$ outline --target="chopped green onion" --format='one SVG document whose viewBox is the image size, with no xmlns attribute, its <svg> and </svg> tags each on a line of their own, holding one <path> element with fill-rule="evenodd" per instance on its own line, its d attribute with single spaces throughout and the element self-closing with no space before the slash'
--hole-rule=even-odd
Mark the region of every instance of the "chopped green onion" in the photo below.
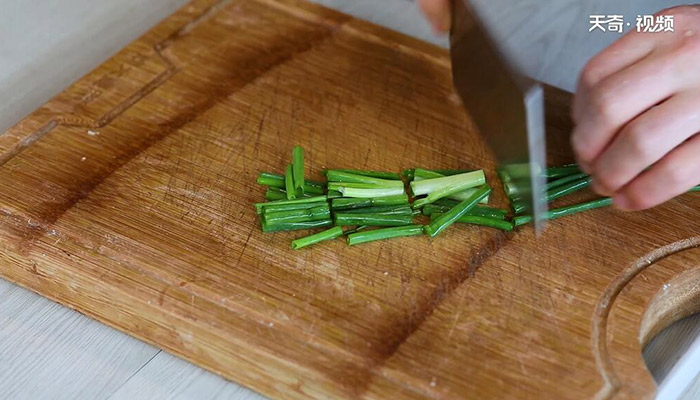
<svg viewBox="0 0 700 400">
<path fill-rule="evenodd" d="M 292 164 L 288 164 L 285 169 L 285 188 L 287 199 L 290 200 L 296 199 L 296 191 L 294 187 L 293 176 L 293 168 Z"/>
<path fill-rule="evenodd" d="M 414 196 L 428 195 L 433 192 L 446 187 L 450 187 L 458 184 L 465 189 L 484 185 L 486 182 L 484 172 L 480 170 L 462 174 L 460 174 L 446 177 L 412 181 L 410 185 Z"/>
<path fill-rule="evenodd" d="M 345 236 L 362 231 L 370 227 L 369 225 L 360 225 L 353 229 L 345 231 L 344 234 Z"/>
<path fill-rule="evenodd" d="M 564 185 L 565 184 L 582 179 L 587 177 L 588 175 L 584 173 L 577 174 L 571 175 L 565 177 L 553 180 L 549 182 L 545 185 L 546 190 L 550 190 Z"/>
<path fill-rule="evenodd" d="M 571 164 L 566 166 L 560 167 L 551 167 L 546 169 L 545 174 L 546 178 L 553 179 L 560 178 L 571 175 L 580 173 L 581 171 L 577 164 Z"/>
<path fill-rule="evenodd" d="M 341 227 L 337 226 L 318 233 L 302 238 L 292 241 L 292 249 L 297 250 L 320 242 L 334 239 L 343 235 L 343 231 Z"/>
<path fill-rule="evenodd" d="M 344 210 L 343 213 L 358 214 L 373 214 L 396 215 L 413 215 L 413 211 L 410 206 L 406 205 L 401 206 L 378 206 L 363 208 Z"/>
<path fill-rule="evenodd" d="M 329 182 L 338 183 L 345 183 L 366 184 L 373 185 L 378 188 L 404 188 L 403 182 L 399 180 L 390 180 L 355 174 L 338 170 L 329 170 L 325 172 Z"/>
<path fill-rule="evenodd" d="M 327 220 L 323 220 L 306 222 L 286 223 L 280 223 L 269 226 L 263 223 L 262 225 L 262 229 L 264 233 L 278 232 L 283 231 L 289 231 L 311 229 L 323 227 L 327 227 L 333 225 L 333 221 L 329 219 Z"/>
<path fill-rule="evenodd" d="M 292 152 L 292 156 L 293 160 L 292 165 L 293 185 L 296 193 L 299 195 L 304 193 L 305 184 L 304 171 L 304 153 L 303 148 L 299 146 L 295 146 Z"/>
<path fill-rule="evenodd" d="M 401 175 L 406 182 L 410 182 L 414 180 L 415 176 L 415 169 L 406 169 L 401 172 Z"/>
<path fill-rule="evenodd" d="M 344 172 L 352 174 L 383 179 L 390 180 L 401 180 L 400 174 L 391 172 L 375 171 L 365 170 L 343 169 L 337 169 L 336 171 Z M 329 171 L 327 169 L 326 173 Z"/>
<path fill-rule="evenodd" d="M 374 189 L 362 188 L 340 187 L 339 190 L 343 195 L 344 197 L 361 198 L 373 198 L 395 196 L 404 194 L 404 188 L 378 188 Z"/>
<path fill-rule="evenodd" d="M 441 187 L 433 191 L 425 198 L 414 201 L 414 208 L 418 209 L 437 200 L 459 193 L 472 188 L 473 180 L 469 179 L 461 181 L 456 180 L 452 183 Z M 455 175 L 458 176 L 464 176 L 467 174 Z"/>
<path fill-rule="evenodd" d="M 412 224 L 413 220 L 413 215 L 396 215 L 374 214 L 357 214 L 335 213 L 334 217 L 336 225 L 345 226 L 359 225 L 380 226 L 399 226 Z"/>
<path fill-rule="evenodd" d="M 274 187 L 269 187 L 266 191 L 265 196 L 268 201 L 282 200 L 286 199 L 286 191 L 283 191 L 285 190 Z"/>
<path fill-rule="evenodd" d="M 423 234 L 423 226 L 419 225 L 409 225 L 400 227 L 379 229 L 363 232 L 355 233 L 348 235 L 348 245 L 354 245 L 374 241 L 394 238 L 411 236 L 415 236 Z"/>
<path fill-rule="evenodd" d="M 544 214 L 543 219 L 551 220 L 578 213 L 612 205 L 612 198 L 603 198 L 584 203 L 549 210 Z M 517 226 L 523 225 L 529 223 L 533 220 L 532 216 L 525 215 L 523 216 L 516 216 L 513 220 L 514 225 Z"/>
<path fill-rule="evenodd" d="M 431 179 L 444 177 L 446 175 L 444 175 L 440 173 L 425 169 L 421 168 L 416 168 L 414 171 L 414 179 L 417 180 Z"/>
<path fill-rule="evenodd" d="M 342 197 L 342 193 L 338 191 L 334 190 L 329 190 L 328 193 L 328 197 L 329 199 L 338 198 Z"/>
<path fill-rule="evenodd" d="M 374 206 L 393 206 L 408 205 L 409 201 L 408 197 L 405 193 L 400 195 L 376 198 L 341 198 L 333 199 L 331 203 L 331 208 L 334 210 L 342 210 L 364 208 Z"/>
<path fill-rule="evenodd" d="M 429 171 L 440 174 L 444 176 L 449 176 L 467 173 L 469 172 L 473 172 L 475 170 L 463 170 L 443 169 L 434 169 Z"/>
<path fill-rule="evenodd" d="M 279 208 L 281 206 L 290 206 L 321 202 L 327 202 L 326 196 L 316 196 L 312 197 L 292 200 L 285 200 L 275 201 L 260 203 L 256 203 L 255 206 L 257 214 L 262 214 L 265 209 L 275 208 Z"/>
<path fill-rule="evenodd" d="M 438 178 L 442 177 L 468 173 L 470 172 L 474 172 L 474 170 L 431 170 L 420 168 L 416 168 L 414 172 L 415 180 L 420 180 Z"/>
<path fill-rule="evenodd" d="M 454 221 L 457 223 L 465 223 L 475 225 L 491 227 L 502 230 L 507 231 L 511 231 L 514 226 L 512 222 L 506 221 L 502 219 L 498 219 L 481 216 L 469 215 L 465 215 Z M 435 219 L 444 214 L 440 213 L 433 213 L 431 216 L 431 220 Z"/>
<path fill-rule="evenodd" d="M 434 237 L 452 224 L 476 206 L 481 199 L 489 195 L 491 190 L 488 186 L 483 186 L 469 199 L 465 200 L 442 215 L 434 220 L 428 225 L 425 226 L 425 231 L 429 236 Z"/>
<path fill-rule="evenodd" d="M 257 182 L 258 184 L 275 188 L 285 189 L 285 175 L 281 174 L 274 174 L 265 172 L 261 172 L 258 177 Z M 304 189 L 304 193 L 319 195 L 324 194 L 325 184 L 318 182 L 310 181 L 305 179 Z"/>
<path fill-rule="evenodd" d="M 546 201 L 551 202 L 557 199 L 575 192 L 589 186 L 592 180 L 591 177 L 587 176 L 583 178 L 555 188 L 551 189 L 547 192 Z"/>
<path fill-rule="evenodd" d="M 263 215 L 263 222 L 269 226 L 279 223 L 298 222 L 306 222 L 326 219 L 330 218 L 330 209 L 327 204 L 326 205 L 307 209 L 288 210 L 275 212 L 266 211 Z"/>
<path fill-rule="evenodd" d="M 478 205 L 468 212 L 467 215 L 475 216 L 486 217 L 494 219 L 505 220 L 508 210 L 503 210 L 481 205 Z M 448 211 L 454 206 L 443 206 L 432 204 L 430 204 L 423 207 L 423 215 L 430 216 L 436 213 L 443 213 Z"/>
</svg>

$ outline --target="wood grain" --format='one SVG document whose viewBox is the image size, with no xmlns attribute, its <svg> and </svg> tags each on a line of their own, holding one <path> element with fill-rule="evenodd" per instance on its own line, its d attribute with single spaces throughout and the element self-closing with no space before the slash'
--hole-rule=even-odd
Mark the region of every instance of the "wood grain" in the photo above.
<svg viewBox="0 0 700 400">
<path fill-rule="evenodd" d="M 308 251 L 290 252 L 288 240 L 300 234 L 261 234 L 251 204 L 263 197 L 254 180 L 258 170 L 281 170 L 294 144 L 305 146 L 311 176 L 326 166 L 397 170 L 417 165 L 447 168 L 482 167 L 492 172 L 495 164 L 451 90 L 448 58 L 443 50 L 332 11 L 293 0 L 199 1 L 191 3 L 0 137 L 0 239 L 7 250 L 0 255 L 0 273 L 7 278 L 274 398 L 437 398 L 472 397 L 566 398 L 652 395 L 653 382 L 643 366 L 638 328 L 647 305 L 662 285 L 690 266 L 674 265 L 638 288 L 635 278 L 657 260 L 641 264 L 646 254 L 665 256 L 696 245 L 692 220 L 698 201 L 690 195 L 642 215 L 601 210 L 552 225 L 538 241 L 528 228 L 508 235 L 482 228 L 460 227 L 435 240 L 412 238 L 351 248 L 338 241 Z M 553 163 L 571 160 L 564 150 L 569 129 L 567 95 L 551 92 L 548 128 Z M 626 290 L 639 294 L 618 304 Z M 496 193 L 495 204 L 503 203 L 502 193 Z"/>
</svg>

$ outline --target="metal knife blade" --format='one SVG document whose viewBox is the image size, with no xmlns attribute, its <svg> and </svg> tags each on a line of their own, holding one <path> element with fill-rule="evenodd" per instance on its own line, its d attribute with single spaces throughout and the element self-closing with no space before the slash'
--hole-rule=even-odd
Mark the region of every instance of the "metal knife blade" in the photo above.
<svg viewBox="0 0 700 400">
<path fill-rule="evenodd" d="M 453 0 L 453 20 L 450 38 L 450 48 L 454 86 L 464 105 L 496 156 L 500 172 L 506 171 L 506 177 L 516 189 L 524 204 L 526 212 L 533 215 L 536 231 L 540 231 L 544 222 L 543 216 L 548 207 L 543 194 L 546 181 L 543 171 L 546 166 L 545 154 L 544 97 L 542 87 L 536 82 L 524 77 L 517 66 L 508 60 L 484 26 L 469 0 Z"/>
</svg>

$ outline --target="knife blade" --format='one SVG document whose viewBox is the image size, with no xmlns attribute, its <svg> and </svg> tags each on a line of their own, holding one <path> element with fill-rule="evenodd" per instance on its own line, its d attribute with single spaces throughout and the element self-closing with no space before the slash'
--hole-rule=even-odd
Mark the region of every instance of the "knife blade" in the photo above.
<svg viewBox="0 0 700 400">
<path fill-rule="evenodd" d="M 544 193 L 546 181 L 543 171 L 546 166 L 544 115 L 544 93 L 540 84 L 525 77 L 517 66 L 506 57 L 481 21 L 476 10 L 468 0 L 454 0 L 450 38 L 450 49 L 454 86 L 466 109 L 495 155 L 502 178 L 509 179 L 525 205 L 525 212 L 533 215 L 536 231 L 540 232 L 544 223 L 543 216 L 547 209 Z"/>
</svg>

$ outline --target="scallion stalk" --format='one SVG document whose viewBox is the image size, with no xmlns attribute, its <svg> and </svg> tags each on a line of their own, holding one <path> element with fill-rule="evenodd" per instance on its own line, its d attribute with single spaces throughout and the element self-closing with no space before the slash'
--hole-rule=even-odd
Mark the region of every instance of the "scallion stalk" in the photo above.
<svg viewBox="0 0 700 400">
<path fill-rule="evenodd" d="M 341 198 L 333 199 L 331 203 L 331 207 L 334 211 L 339 210 L 355 209 L 376 206 L 395 206 L 408 205 L 409 201 L 408 197 L 405 193 L 400 195 L 376 198 Z"/>
<path fill-rule="evenodd" d="M 348 214 L 372 214 L 395 215 L 413 215 L 413 211 L 410 206 L 406 205 L 402 206 L 378 206 L 362 208 L 346 210 L 343 211 L 343 213 Z"/>
<path fill-rule="evenodd" d="M 554 188 L 547 191 L 546 201 L 551 202 L 557 199 L 573 193 L 591 185 L 592 178 L 587 176 L 583 178 Z"/>
<path fill-rule="evenodd" d="M 283 200 L 286 199 L 286 192 L 285 190 L 274 187 L 268 187 L 265 194 L 266 199 L 269 201 Z"/>
<path fill-rule="evenodd" d="M 550 167 L 545 170 L 545 176 L 549 179 L 555 179 L 560 178 L 571 175 L 580 173 L 581 171 L 578 166 L 579 165 L 573 164 L 560 167 Z"/>
<path fill-rule="evenodd" d="M 279 223 L 306 222 L 326 219 L 330 219 L 330 209 L 327 204 L 322 206 L 306 209 L 289 210 L 273 212 L 267 211 L 263 214 L 263 222 L 269 226 Z"/>
<path fill-rule="evenodd" d="M 414 196 L 428 195 L 433 192 L 446 187 L 450 187 L 459 184 L 464 184 L 463 188 L 466 189 L 484 185 L 486 182 L 484 172 L 481 170 L 467 173 L 439 178 L 420 180 L 415 180 L 411 182 L 410 186 Z"/>
<path fill-rule="evenodd" d="M 295 191 L 295 195 L 303 195 L 305 186 L 304 167 L 304 153 L 303 148 L 299 146 L 294 146 L 292 153 L 292 160 L 293 158 L 292 167 L 293 184 Z"/>
<path fill-rule="evenodd" d="M 373 198 L 395 196 L 404 194 L 404 187 L 388 188 L 378 188 L 372 189 L 366 188 L 362 188 L 340 187 L 339 190 L 344 197 L 359 198 Z"/>
<path fill-rule="evenodd" d="M 494 219 L 505 220 L 508 210 L 497 209 L 492 207 L 478 205 L 470 210 L 466 215 L 486 217 Z M 423 215 L 430 216 L 436 213 L 443 213 L 448 211 L 454 206 L 445 206 L 430 204 L 423 207 Z"/>
<path fill-rule="evenodd" d="M 322 220 L 306 222 L 286 223 L 280 223 L 268 226 L 267 224 L 262 223 L 262 229 L 264 233 L 278 232 L 283 231 L 289 231 L 311 229 L 331 226 L 333 224 L 332 220 L 328 219 L 329 220 Z"/>
<path fill-rule="evenodd" d="M 488 196 L 491 190 L 488 186 L 483 186 L 470 198 L 463 201 L 439 217 L 433 220 L 430 224 L 425 226 L 424 229 L 429 236 L 434 237 L 452 224 L 476 206 L 482 198 Z"/>
<path fill-rule="evenodd" d="M 584 173 L 578 173 L 580 174 L 575 174 L 553 180 L 549 182 L 545 185 L 546 190 L 550 190 L 555 188 L 560 187 L 566 184 L 586 178 L 588 175 Z"/>
<path fill-rule="evenodd" d="M 264 172 L 261 172 L 256 180 L 258 184 L 275 188 L 285 189 L 285 175 L 281 174 L 276 174 Z M 324 194 L 325 190 L 325 184 L 318 182 L 307 180 L 305 180 L 304 187 L 304 193 L 319 195 Z"/>
<path fill-rule="evenodd" d="M 387 239 L 411 236 L 415 236 L 423 234 L 423 226 L 419 225 L 409 225 L 407 226 L 378 229 L 369 231 L 359 232 L 348 235 L 348 245 L 354 245 L 369 242 Z"/>
<path fill-rule="evenodd" d="M 574 214 L 608 206 L 612 205 L 612 198 L 602 198 L 595 200 L 579 204 L 549 210 L 544 214 L 543 219 L 551 220 Z M 529 215 L 522 216 L 517 216 L 512 219 L 515 226 L 520 226 L 532 222 L 533 217 Z"/>
<path fill-rule="evenodd" d="M 292 200 L 296 199 L 296 191 L 294 187 L 293 174 L 293 168 L 292 164 L 288 164 L 285 169 L 285 187 L 286 195 L 288 200 Z"/>
<path fill-rule="evenodd" d="M 400 188 L 403 190 L 404 186 L 403 182 L 399 180 L 390 180 L 355 174 L 339 170 L 329 170 L 325 172 L 329 182 L 338 183 L 343 183 L 364 184 L 373 185 L 378 188 Z"/>
<path fill-rule="evenodd" d="M 298 250 L 305 247 L 324 241 L 332 240 L 343 235 L 343 231 L 341 227 L 337 226 L 318 233 L 302 238 L 294 240 L 291 245 L 293 250 Z"/>
<path fill-rule="evenodd" d="M 400 174 L 391 172 L 376 171 L 366 170 L 344 169 L 337 169 L 332 171 L 338 171 L 358 175 L 369 177 L 378 178 L 388 180 L 401 180 Z M 326 172 L 326 173 L 330 170 L 327 170 Z"/>
<path fill-rule="evenodd" d="M 475 225 L 491 227 L 505 231 L 512 231 L 514 226 L 513 223 L 505 220 L 481 216 L 471 215 L 465 215 L 454 221 L 457 223 L 463 223 Z M 438 218 L 444 214 L 440 213 L 433 213 L 431 216 L 431 220 Z"/>
<path fill-rule="evenodd" d="M 427 204 L 430 204 L 438 200 L 472 188 L 473 186 L 473 180 L 469 179 L 466 179 L 462 181 L 455 181 L 448 185 L 443 186 L 433 191 L 425 198 L 419 199 L 415 201 L 413 206 L 416 210 Z M 465 174 L 457 175 L 458 176 L 465 176 Z"/>
<path fill-rule="evenodd" d="M 281 208 L 285 208 L 290 206 L 299 205 L 306 205 L 310 203 L 314 203 L 327 202 L 326 196 L 316 196 L 312 197 L 292 200 L 285 200 L 275 201 L 260 203 L 256 203 L 255 206 L 257 214 L 262 214 L 265 209 Z"/>
<path fill-rule="evenodd" d="M 413 215 L 392 215 L 378 214 L 336 213 L 334 215 L 334 221 L 336 225 L 343 226 L 361 225 L 378 226 L 399 226 L 412 224 L 413 220 Z"/>
</svg>

